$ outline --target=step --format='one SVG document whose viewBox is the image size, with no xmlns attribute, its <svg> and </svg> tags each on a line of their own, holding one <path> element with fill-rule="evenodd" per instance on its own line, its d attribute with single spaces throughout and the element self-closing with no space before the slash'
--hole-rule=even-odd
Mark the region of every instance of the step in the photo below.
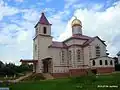
<svg viewBox="0 0 120 90">
<path fill-rule="evenodd" d="M 49 79 L 54 79 L 54 77 L 49 73 L 42 73 L 43 77 L 44 77 L 48 80 Z"/>
</svg>

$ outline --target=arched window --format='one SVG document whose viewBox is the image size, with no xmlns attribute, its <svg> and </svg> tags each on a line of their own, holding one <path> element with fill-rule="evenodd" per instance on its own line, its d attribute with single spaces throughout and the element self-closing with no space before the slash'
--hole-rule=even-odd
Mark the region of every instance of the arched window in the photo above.
<svg viewBox="0 0 120 90">
<path fill-rule="evenodd" d="M 100 65 L 102 65 L 102 60 L 99 61 Z"/>
<path fill-rule="evenodd" d="M 93 66 L 95 66 L 95 60 L 93 60 L 92 63 Z"/>
<path fill-rule="evenodd" d="M 81 58 L 80 57 L 80 50 L 78 48 L 77 53 L 77 60 L 79 63 Z"/>
<path fill-rule="evenodd" d="M 106 59 L 105 61 L 105 65 L 108 65 L 108 63 Z"/>
<path fill-rule="evenodd" d="M 72 58 L 71 54 L 72 56 L 71 51 L 71 50 L 69 50 L 69 61 L 71 61 L 71 56 Z"/>
<path fill-rule="evenodd" d="M 47 31 L 46 27 L 43 27 L 43 33 L 46 34 L 47 32 Z"/>
<path fill-rule="evenodd" d="M 38 35 L 38 28 L 36 28 L 36 35 Z"/>
<path fill-rule="evenodd" d="M 110 62 L 110 65 L 113 65 L 112 59 Z"/>
<path fill-rule="evenodd" d="M 35 45 L 35 53 L 37 50 L 37 45 Z"/>
<path fill-rule="evenodd" d="M 100 47 L 98 46 L 95 47 L 96 51 L 96 57 L 100 57 Z"/>
<path fill-rule="evenodd" d="M 63 64 L 65 60 L 64 59 L 65 56 L 64 55 L 65 52 L 62 50 L 62 62 Z"/>
</svg>

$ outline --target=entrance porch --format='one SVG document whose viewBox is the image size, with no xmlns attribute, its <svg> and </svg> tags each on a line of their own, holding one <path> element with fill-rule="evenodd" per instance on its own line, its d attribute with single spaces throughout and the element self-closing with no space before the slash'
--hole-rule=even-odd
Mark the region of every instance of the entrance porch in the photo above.
<svg viewBox="0 0 120 90">
<path fill-rule="evenodd" d="M 21 64 L 25 64 L 32 63 L 33 65 L 33 72 L 37 73 L 36 72 L 36 65 L 38 62 L 38 60 L 36 60 L 30 59 L 32 60 L 28 59 L 23 59 L 25 60 L 22 59 L 19 61 L 23 63 Z"/>
<path fill-rule="evenodd" d="M 42 59 L 43 69 L 43 71 L 41 72 L 46 73 L 52 73 L 52 58 L 44 58 L 46 59 Z"/>
</svg>

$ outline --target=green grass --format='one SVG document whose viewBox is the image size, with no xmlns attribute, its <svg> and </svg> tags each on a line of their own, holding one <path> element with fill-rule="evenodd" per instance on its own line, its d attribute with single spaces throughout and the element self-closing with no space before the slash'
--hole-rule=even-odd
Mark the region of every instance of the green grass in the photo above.
<svg viewBox="0 0 120 90">
<path fill-rule="evenodd" d="M 22 82 L 15 84 L 13 84 L 9 85 L 10 89 L 11 90 L 120 90 L 120 73 L 115 73 L 117 74 L 105 75 L 101 75 L 96 78 L 96 76 L 94 75 L 86 76 L 76 77 L 72 77 L 61 79 L 48 80 L 44 81 L 30 81 Z M 107 86 L 115 85 L 119 87 L 117 88 L 113 88 L 107 87 L 109 88 L 105 87 L 107 88 L 103 87 L 105 88 L 100 88 L 96 87 L 99 85 L 109 85 Z"/>
</svg>

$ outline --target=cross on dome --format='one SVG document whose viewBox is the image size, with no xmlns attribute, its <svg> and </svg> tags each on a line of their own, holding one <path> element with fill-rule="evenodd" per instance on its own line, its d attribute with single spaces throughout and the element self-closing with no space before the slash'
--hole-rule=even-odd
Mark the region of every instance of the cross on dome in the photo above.
<svg viewBox="0 0 120 90">
<path fill-rule="evenodd" d="M 75 18 L 72 22 L 72 27 L 75 26 L 81 26 L 82 28 L 82 22 L 78 19 L 76 18 L 78 17 L 74 16 Z"/>
</svg>

